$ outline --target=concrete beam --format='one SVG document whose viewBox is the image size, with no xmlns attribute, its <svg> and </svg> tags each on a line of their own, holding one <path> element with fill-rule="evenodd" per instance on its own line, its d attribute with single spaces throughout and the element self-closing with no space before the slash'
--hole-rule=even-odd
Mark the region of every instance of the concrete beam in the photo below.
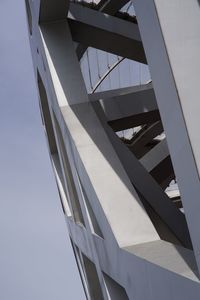
<svg viewBox="0 0 200 300">
<path fill-rule="evenodd" d="M 140 130 L 133 138 L 130 142 L 131 143 L 127 144 L 128 148 L 132 151 L 137 158 L 141 158 L 143 156 L 149 151 L 149 147 L 147 147 L 148 144 L 152 142 L 153 138 L 159 135 L 163 132 L 163 127 L 161 121 L 158 121 L 154 123 L 141 129 L 141 133 Z"/>
<path fill-rule="evenodd" d="M 100 8 L 98 10 L 109 15 L 115 15 L 115 13 L 121 9 L 129 0 L 117 0 L 119 1 L 112 0 L 108 0 L 110 1 L 102 0 L 104 1 L 100 1 L 99 5 L 96 5 Z M 76 47 L 76 51 L 79 61 L 85 52 L 87 48 L 88 47 L 82 44 L 78 44 L 77 49 Z"/>
<path fill-rule="evenodd" d="M 114 146 L 125 168 L 130 179 L 133 184 L 140 192 L 144 197 L 144 198 L 153 208 L 162 219 L 168 226 L 185 247 L 190 248 L 192 247 L 190 237 L 188 230 L 186 221 L 184 216 L 174 205 L 168 197 L 154 181 L 150 174 L 142 167 L 138 161 L 134 156 L 122 143 L 117 137 L 114 133 L 112 140 L 115 146 Z"/>
<path fill-rule="evenodd" d="M 164 127 L 168 142 L 168 145 L 182 198 L 183 206 L 188 225 L 199 270 L 200 272 L 200 237 L 199 233 L 200 223 L 199 213 L 200 209 L 200 203 L 199 199 L 200 191 L 200 151 L 199 126 L 200 104 L 198 97 L 199 93 L 200 71 L 200 62 L 199 58 L 200 48 L 200 6 L 198 0 L 181 0 L 166 1 L 156 0 L 135 0 L 134 5 L 141 34 L 154 86 L 156 96 Z"/>
<path fill-rule="evenodd" d="M 140 161 L 147 171 L 150 172 L 158 165 L 168 156 L 169 156 L 169 152 L 166 139 L 165 139 L 160 142 L 152 149 L 145 155 L 140 159 Z"/>
<path fill-rule="evenodd" d="M 70 0 L 40 0 L 40 5 L 39 22 L 41 23 L 45 22 L 58 21 L 68 18 L 67 17 L 69 5 Z"/>
<path fill-rule="evenodd" d="M 134 115 L 138 115 L 143 114 L 157 110 L 157 105 L 153 89 L 148 89 L 150 90 L 147 90 L 131 93 L 125 95 L 113 97 L 105 100 L 99 100 L 99 101 L 106 116 L 108 121 L 110 122 L 116 120 L 128 117 Z"/>
<path fill-rule="evenodd" d="M 145 85 L 143 90 L 142 88 L 138 89 L 137 88 L 127 89 L 127 93 L 120 91 L 117 93 L 121 95 L 115 95 L 113 90 L 113 96 L 108 99 L 108 93 L 99 93 L 100 98 L 99 102 L 105 114 L 106 118 L 110 125 L 115 131 L 119 131 L 125 129 L 135 127 L 141 125 L 141 124 L 152 123 L 160 119 L 160 116 L 157 107 L 157 105 L 153 89 L 151 86 L 147 86 Z M 95 98 L 90 97 L 90 100 L 94 101 Z M 106 99 L 102 98 L 106 96 Z"/>
<path fill-rule="evenodd" d="M 164 159 L 151 171 L 150 172 L 151 175 L 162 188 L 164 190 L 168 187 L 171 181 L 175 179 L 175 176 L 173 167 L 170 156 L 168 156 Z"/>
<path fill-rule="evenodd" d="M 150 205 L 157 213 L 168 226 L 185 247 L 192 248 L 190 237 L 186 222 L 185 217 L 180 211 L 172 202 L 169 198 L 142 165 L 138 160 L 129 150 L 117 136 L 113 131 L 107 124 L 105 117 L 99 104 L 97 103 L 93 103 L 95 110 L 101 121 L 109 137 L 111 142 L 125 169 L 133 185 Z"/>
<path fill-rule="evenodd" d="M 175 176 L 171 160 L 167 143 L 166 138 L 165 138 L 143 156 L 140 160 L 140 161 L 145 168 L 157 182 L 163 189 L 166 189 L 170 182 L 174 179 L 175 179 Z"/>
<path fill-rule="evenodd" d="M 126 87 L 115 89 L 108 90 L 100 92 L 97 92 L 89 94 L 88 95 L 90 102 L 99 100 L 104 99 L 104 100 L 110 98 L 122 96 L 128 94 L 141 92 L 145 90 L 148 90 L 153 88 L 151 83 L 149 83 L 147 84 L 138 85 L 134 86 Z"/>
<path fill-rule="evenodd" d="M 106 51 L 124 57 L 143 63 L 146 63 L 146 59 L 141 40 L 140 35 L 137 24 L 132 23 L 121 19 L 104 14 L 89 8 L 80 6 L 79 4 L 71 3 L 68 16 L 68 21 L 72 35 L 73 40 L 82 44 Z"/>
<path fill-rule="evenodd" d="M 152 110 L 154 111 L 150 111 L 137 114 L 132 113 L 132 115 L 118 119 L 110 121 L 108 123 L 113 129 L 115 131 L 119 131 L 136 127 L 142 125 L 150 123 L 150 124 L 156 121 L 160 120 L 160 115 L 158 110 Z"/>
</svg>

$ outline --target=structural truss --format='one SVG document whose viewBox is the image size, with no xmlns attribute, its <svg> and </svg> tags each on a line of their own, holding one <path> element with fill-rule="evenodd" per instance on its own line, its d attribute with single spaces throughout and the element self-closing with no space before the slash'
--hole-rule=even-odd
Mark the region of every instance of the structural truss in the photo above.
<svg viewBox="0 0 200 300">
<path fill-rule="evenodd" d="M 199 280 L 200 262 L 200 145 L 199 125 L 200 107 L 199 95 L 200 73 L 200 4 L 198 0 L 135 0 L 131 2 L 124 0 L 104 0 L 91 2 L 59 0 L 26 0 L 27 16 L 35 75 L 37 80 L 41 113 L 59 193 L 71 240 L 87 299 L 98 300 L 104 299 L 117 300 L 195 300 L 200 299 L 200 284 Z M 141 75 L 141 69 L 145 78 L 137 80 L 133 78 L 137 71 Z"/>
</svg>

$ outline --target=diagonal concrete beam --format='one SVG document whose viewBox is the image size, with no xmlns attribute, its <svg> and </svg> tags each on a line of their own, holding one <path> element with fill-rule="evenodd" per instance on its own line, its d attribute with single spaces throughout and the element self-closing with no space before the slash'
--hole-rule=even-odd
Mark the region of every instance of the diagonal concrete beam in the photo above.
<svg viewBox="0 0 200 300">
<path fill-rule="evenodd" d="M 174 180 L 174 172 L 167 144 L 166 138 L 165 138 L 143 156 L 140 160 L 140 161 L 145 168 L 159 184 L 163 189 L 167 188 L 167 187 L 173 178 Z"/>
<path fill-rule="evenodd" d="M 174 233 L 178 239 L 182 242 L 185 247 L 192 248 L 191 243 L 190 236 L 188 230 L 186 221 L 184 216 L 174 205 L 166 194 L 162 190 L 154 181 L 153 179 L 139 162 L 134 156 L 122 143 L 117 137 L 116 135 L 112 134 L 110 137 L 114 147 L 115 147 L 116 151 L 120 158 L 123 165 L 126 170 L 129 177 L 134 186 L 138 189 L 145 199 L 153 208 Z"/>
<path fill-rule="evenodd" d="M 171 181 L 175 179 L 175 176 L 173 167 L 170 156 L 168 156 L 160 162 L 150 173 L 151 175 L 162 188 L 164 190 L 168 187 Z"/>
<path fill-rule="evenodd" d="M 130 0 L 117 0 L 119 1 L 111 0 L 103 0 L 96 6 L 99 8 L 96 8 L 100 11 L 109 15 L 114 15 Z M 78 44 L 77 49 L 76 47 L 76 51 L 79 61 L 85 52 L 87 48 L 88 47 L 82 44 Z"/>
<path fill-rule="evenodd" d="M 181 242 L 186 247 L 191 249 L 192 247 L 189 233 L 186 222 L 185 217 L 176 206 L 172 202 L 170 198 L 165 194 L 161 188 L 133 154 L 129 150 L 117 136 L 113 131 L 107 124 L 105 117 L 99 104 L 97 103 L 92 103 L 98 116 L 108 135 L 110 140 L 126 171 L 134 187 L 135 187 L 148 203 L 162 219 Z"/>
<path fill-rule="evenodd" d="M 69 7 L 69 0 L 40 0 L 40 8 L 39 19 L 40 23 L 45 22 L 57 21 L 59 20 L 66 19 Z"/>
<path fill-rule="evenodd" d="M 72 35 L 73 40 L 82 44 L 106 51 L 124 57 L 143 63 L 146 63 L 146 59 L 141 40 L 140 35 L 137 24 L 132 23 L 118 18 L 107 15 L 86 7 L 83 7 L 75 3 L 71 3 L 69 12 L 68 17 L 68 21 Z"/>
<path fill-rule="evenodd" d="M 144 156 L 140 159 L 140 161 L 147 171 L 150 172 L 167 157 L 169 156 L 169 152 L 166 139 L 164 139 L 159 143 Z"/>
<path fill-rule="evenodd" d="M 141 158 L 143 156 L 148 152 L 149 148 L 147 145 L 152 142 L 153 138 L 154 138 L 158 135 L 160 135 L 163 131 L 162 121 L 158 121 L 146 127 L 141 129 L 133 138 L 130 142 L 131 143 L 127 144 L 128 148 L 132 151 L 137 158 Z"/>
</svg>

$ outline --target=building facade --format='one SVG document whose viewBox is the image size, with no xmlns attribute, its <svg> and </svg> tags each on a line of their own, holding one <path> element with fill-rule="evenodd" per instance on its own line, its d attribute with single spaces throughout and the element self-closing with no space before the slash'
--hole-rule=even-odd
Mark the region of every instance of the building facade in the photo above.
<svg viewBox="0 0 200 300">
<path fill-rule="evenodd" d="M 69 234 L 87 299 L 134 300 L 200 300 L 200 284 L 199 280 L 200 260 L 200 184 L 199 180 L 200 162 L 199 116 L 200 112 L 199 90 L 200 74 L 200 5 L 198 0 L 136 0 L 132 1 L 122 0 L 79 1 L 59 0 L 26 0 L 27 19 L 41 114 L 59 194 Z"/>
</svg>

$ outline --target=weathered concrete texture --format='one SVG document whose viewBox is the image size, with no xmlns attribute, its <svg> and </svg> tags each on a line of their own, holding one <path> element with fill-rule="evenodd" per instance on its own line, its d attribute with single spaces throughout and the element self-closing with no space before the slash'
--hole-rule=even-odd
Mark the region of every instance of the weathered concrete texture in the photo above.
<svg viewBox="0 0 200 300">
<path fill-rule="evenodd" d="M 26 1 L 31 48 L 33 57 L 35 74 L 38 85 L 40 109 L 53 168 L 70 237 L 87 298 L 97 300 L 105 299 L 116 300 L 123 299 L 148 300 L 196 300 L 200 298 L 199 265 L 200 233 L 199 228 L 199 200 L 200 190 L 198 168 L 199 162 L 198 119 L 199 111 L 197 83 L 200 74 L 198 66 L 200 29 L 200 9 L 197 0 L 176 0 L 164 2 L 160 0 L 134 0 L 138 20 L 138 24 L 111 16 L 128 1 L 106 1 L 99 3 L 95 10 L 66 0 L 44 1 Z M 83 43 L 82 53 L 90 45 L 144 62 L 148 61 L 152 75 L 153 83 L 134 87 L 125 88 L 88 95 L 85 86 L 77 56 L 74 41 Z M 184 214 L 163 189 L 177 176 L 183 201 Z M 141 130 L 130 140 L 121 142 L 115 131 L 139 126 Z M 164 140 L 156 138 L 165 130 Z M 182 21 L 188 10 L 187 22 Z M 144 42 L 145 56 L 142 41 Z"/>
</svg>

